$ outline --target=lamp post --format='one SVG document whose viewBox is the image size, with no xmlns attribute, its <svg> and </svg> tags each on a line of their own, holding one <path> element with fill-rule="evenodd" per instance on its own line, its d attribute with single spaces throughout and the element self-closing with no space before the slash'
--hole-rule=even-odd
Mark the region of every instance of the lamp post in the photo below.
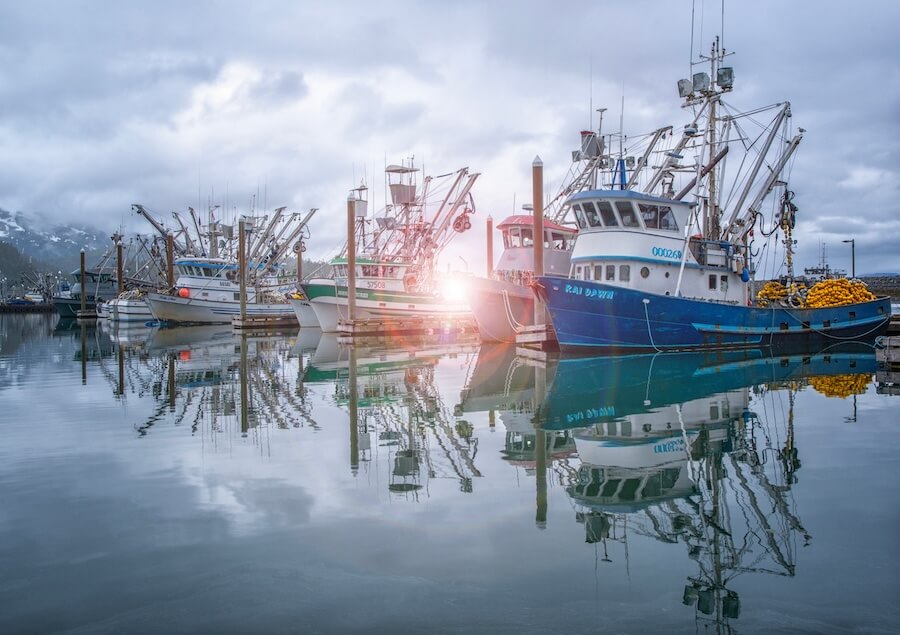
<svg viewBox="0 0 900 635">
<path fill-rule="evenodd" d="M 855 239 L 847 239 L 842 241 L 844 243 L 851 243 L 851 278 L 855 279 Z"/>
</svg>

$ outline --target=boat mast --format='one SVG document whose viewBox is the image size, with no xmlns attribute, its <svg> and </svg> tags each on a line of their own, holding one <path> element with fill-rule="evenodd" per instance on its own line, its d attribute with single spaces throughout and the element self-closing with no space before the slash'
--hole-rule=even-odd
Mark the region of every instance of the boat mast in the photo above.
<svg viewBox="0 0 900 635">
<path fill-rule="evenodd" d="M 708 202 L 706 226 L 707 232 L 707 239 L 716 240 L 720 238 L 720 221 L 718 212 L 715 162 L 713 162 L 709 173 L 708 188 Z M 710 158 L 715 156 L 717 120 L 716 122 L 718 93 L 714 93 L 710 98 L 710 110 L 708 130 L 708 138 L 709 150 L 707 154 Z M 719 47 L 719 40 L 718 35 L 712 44 L 710 58 L 711 78 L 716 78 L 717 63 L 720 54 Z"/>
</svg>

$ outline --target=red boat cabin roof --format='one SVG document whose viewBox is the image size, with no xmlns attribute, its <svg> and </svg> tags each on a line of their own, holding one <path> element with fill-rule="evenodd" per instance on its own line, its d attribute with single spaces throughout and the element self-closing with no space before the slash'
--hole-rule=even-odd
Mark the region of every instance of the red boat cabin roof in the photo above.
<svg viewBox="0 0 900 635">
<path fill-rule="evenodd" d="M 505 219 L 495 227 L 501 230 L 515 225 L 524 226 L 533 226 L 533 218 L 531 215 L 524 214 L 520 215 L 513 215 Z M 574 235 L 579 232 L 576 228 L 558 224 L 550 220 L 545 218 L 543 224 L 545 229 L 549 229 Z"/>
</svg>

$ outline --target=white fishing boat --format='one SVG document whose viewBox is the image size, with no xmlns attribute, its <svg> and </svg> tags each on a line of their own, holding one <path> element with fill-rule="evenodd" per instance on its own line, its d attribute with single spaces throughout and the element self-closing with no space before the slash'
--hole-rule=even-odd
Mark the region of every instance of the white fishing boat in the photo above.
<svg viewBox="0 0 900 635">
<path fill-rule="evenodd" d="M 194 243 L 187 231 L 183 231 L 183 242 L 174 244 L 175 250 L 188 254 L 174 260 L 176 279 L 172 293 L 147 293 L 146 301 L 154 318 L 165 322 L 206 324 L 227 323 L 241 314 L 241 292 L 239 259 L 233 228 L 210 220 L 208 251 L 201 237 Z M 277 208 L 271 220 L 249 217 L 244 219 L 246 237 L 246 291 L 245 314 L 250 317 L 290 318 L 295 313 L 287 298 L 298 289 L 296 276 L 288 272 L 284 259 L 290 250 L 300 257 L 302 246 L 298 240 L 316 209 L 311 210 L 301 219 L 298 213 L 285 214 L 285 208 Z M 166 231 L 141 207 L 140 211 L 163 235 Z M 216 242 L 219 235 L 225 236 L 229 241 Z M 199 257 L 188 252 L 201 252 Z"/>
<path fill-rule="evenodd" d="M 176 294 L 148 293 L 145 300 L 154 318 L 161 321 L 184 323 L 230 323 L 233 317 L 240 315 L 240 285 L 238 281 L 238 265 L 232 261 L 219 258 L 201 258 L 189 257 L 175 260 L 176 276 Z M 261 279 L 259 287 L 247 287 L 246 315 L 251 316 L 292 316 L 293 310 L 287 302 L 287 296 L 295 287 L 295 279 L 289 276 L 271 275 Z M 258 265 L 260 272 L 265 265 Z"/>
<path fill-rule="evenodd" d="M 289 296 L 288 300 L 301 328 L 318 328 L 320 327 L 317 315 L 306 295 L 301 291 L 296 291 Z"/>
<path fill-rule="evenodd" d="M 364 320 L 382 318 L 438 317 L 450 320 L 471 316 L 470 307 L 459 294 L 455 279 L 448 278 L 445 287 L 427 291 L 410 284 L 408 271 L 414 268 L 413 264 L 391 261 L 383 261 L 359 258 L 356 263 L 356 318 Z M 348 263 L 344 256 L 332 260 L 333 278 L 312 279 L 303 285 L 316 316 L 320 328 L 325 332 L 336 332 L 339 321 L 349 319 L 348 297 L 347 293 Z"/>
<path fill-rule="evenodd" d="M 368 218 L 366 201 L 363 197 L 364 187 L 350 194 L 356 214 L 354 241 L 357 246 L 355 271 L 357 319 L 404 317 L 454 319 L 470 316 L 471 312 L 457 280 L 450 277 L 442 281 L 435 273 L 436 259 L 454 235 L 472 227 L 469 215 L 475 212 L 471 189 L 479 174 L 469 172 L 467 167 L 440 177 L 426 177 L 420 187 L 417 181 L 418 169 L 410 166 L 392 165 L 386 168 L 386 188 L 390 193 L 392 203 L 372 218 Z M 324 333 L 336 331 L 340 320 L 349 319 L 348 295 L 349 263 L 346 249 L 330 262 L 331 276 L 311 279 L 301 285 Z"/>
<path fill-rule="evenodd" d="M 152 321 L 154 318 L 143 292 L 135 290 L 130 290 L 124 292 L 117 297 L 103 304 L 103 308 L 105 315 L 110 321 L 117 322 L 145 322 Z M 98 307 L 98 318 L 100 315 L 100 307 Z"/>
</svg>

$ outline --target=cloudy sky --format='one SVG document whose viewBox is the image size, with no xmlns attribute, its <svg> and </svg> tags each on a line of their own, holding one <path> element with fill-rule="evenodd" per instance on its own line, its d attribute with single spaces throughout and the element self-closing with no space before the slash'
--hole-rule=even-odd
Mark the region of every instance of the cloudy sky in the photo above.
<svg viewBox="0 0 900 635">
<path fill-rule="evenodd" d="M 625 95 L 624 130 L 632 134 L 687 120 L 675 92 L 675 81 L 690 74 L 691 14 L 695 7 L 694 47 L 707 46 L 722 24 L 719 0 L 650 0 L 638 2 L 196 2 L 6 2 L 0 5 L 0 208 L 56 219 L 89 220 L 104 230 L 122 223 L 144 230 L 129 208 L 136 201 L 163 215 L 211 199 L 245 211 L 258 191 L 261 204 L 300 210 L 317 207 L 309 256 L 326 258 L 340 242 L 347 191 L 365 178 L 381 201 L 382 166 L 413 156 L 434 174 L 465 166 L 482 174 L 474 190 L 478 212 L 473 229 L 451 245 L 443 260 L 455 267 L 483 271 L 484 217 L 503 218 L 530 195 L 530 166 L 535 154 L 544 158 L 548 190 L 557 186 L 568 168 L 578 131 L 589 126 L 591 108 L 606 107 L 616 127 Z M 850 268 L 848 236 L 857 239 L 857 271 L 896 270 L 900 243 L 900 37 L 900 4 L 893 2 L 791 2 L 763 0 L 726 6 L 723 38 L 736 74 L 736 91 L 727 99 L 738 109 L 791 100 L 794 126 L 807 131 L 789 176 L 800 208 L 800 265 L 814 265 L 825 242 L 832 266 Z"/>
</svg>

